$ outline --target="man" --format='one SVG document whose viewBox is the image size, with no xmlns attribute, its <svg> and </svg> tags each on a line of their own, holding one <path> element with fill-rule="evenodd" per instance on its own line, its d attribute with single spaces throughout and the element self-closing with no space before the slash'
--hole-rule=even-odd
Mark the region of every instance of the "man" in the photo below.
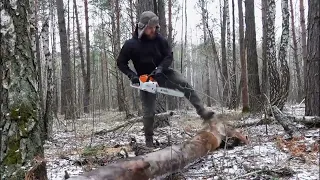
<svg viewBox="0 0 320 180">
<path fill-rule="evenodd" d="M 198 115 L 205 121 L 209 121 L 215 113 L 204 108 L 204 106 L 199 97 L 193 89 L 183 77 L 181 74 L 168 67 L 173 63 L 173 56 L 171 48 L 170 48 L 167 40 L 158 32 L 160 27 L 159 24 L 159 19 L 156 14 L 150 11 L 144 11 L 141 15 L 132 38 L 125 42 L 120 52 L 117 62 L 118 68 L 127 76 L 128 76 L 133 84 L 139 83 L 139 76 L 145 74 L 153 74 L 155 79 L 161 87 L 165 87 L 180 90 L 196 109 Z M 156 95 L 142 90 L 140 93 L 143 111 L 143 121 L 146 146 L 151 147 L 153 146 L 153 127 L 155 112 L 155 107 Z M 134 66 L 136 70 L 137 74 L 130 69 L 128 65 L 128 60 L 132 60 Z"/>
</svg>

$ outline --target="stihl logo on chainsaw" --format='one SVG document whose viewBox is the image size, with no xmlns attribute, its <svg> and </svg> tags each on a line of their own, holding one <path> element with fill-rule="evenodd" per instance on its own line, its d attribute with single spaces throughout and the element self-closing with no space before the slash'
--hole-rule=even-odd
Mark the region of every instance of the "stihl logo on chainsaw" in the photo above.
<svg viewBox="0 0 320 180">
<path fill-rule="evenodd" d="M 146 91 L 150 93 L 156 94 L 157 93 L 167 94 L 167 95 L 179 97 L 184 97 L 184 93 L 183 93 L 180 91 L 172 89 L 160 87 L 158 84 L 151 76 L 147 75 L 142 75 L 139 77 L 140 85 L 136 84 L 130 84 L 130 86 L 141 90 Z"/>
</svg>

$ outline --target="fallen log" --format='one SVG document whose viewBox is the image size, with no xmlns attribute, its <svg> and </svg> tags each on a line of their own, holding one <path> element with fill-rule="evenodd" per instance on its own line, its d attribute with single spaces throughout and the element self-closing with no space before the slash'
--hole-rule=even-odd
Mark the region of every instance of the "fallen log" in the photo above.
<svg viewBox="0 0 320 180">
<path fill-rule="evenodd" d="M 126 127 L 130 125 L 132 125 L 139 122 L 142 122 L 143 118 L 142 116 L 134 118 L 133 118 L 122 124 L 113 128 L 108 130 L 104 129 L 100 131 L 93 133 L 96 135 L 104 135 L 108 133 L 116 131 L 121 128 Z M 153 128 L 156 128 L 160 126 L 158 125 L 162 123 L 158 122 L 162 119 L 168 119 L 169 117 L 174 115 L 174 113 L 172 112 L 166 112 L 164 113 L 160 113 L 155 115 L 155 124 L 154 122 L 155 127 Z"/>
<path fill-rule="evenodd" d="M 174 145 L 158 151 L 117 162 L 94 170 L 75 177 L 70 178 L 70 180 L 146 180 L 150 178 L 154 178 L 160 176 L 164 176 L 173 173 L 182 169 L 199 158 L 202 157 L 215 150 L 224 142 L 230 139 L 235 139 L 248 144 L 249 142 L 246 137 L 242 134 L 240 130 L 232 128 L 232 127 L 221 122 L 212 122 L 209 126 L 197 133 L 197 135 L 180 145 Z"/>
<path fill-rule="evenodd" d="M 294 122 L 302 124 L 309 128 L 316 127 L 314 128 L 319 128 L 320 126 L 320 117 L 316 116 L 289 116 L 290 119 L 293 119 Z"/>
</svg>

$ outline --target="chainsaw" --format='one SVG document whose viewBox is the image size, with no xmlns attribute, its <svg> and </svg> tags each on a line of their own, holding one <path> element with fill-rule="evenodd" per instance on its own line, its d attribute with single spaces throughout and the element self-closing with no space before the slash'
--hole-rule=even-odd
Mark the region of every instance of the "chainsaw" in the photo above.
<svg viewBox="0 0 320 180">
<path fill-rule="evenodd" d="M 172 96 L 180 97 L 184 97 L 184 93 L 180 91 L 168 88 L 164 88 L 159 86 L 158 84 L 151 76 L 147 75 L 142 75 L 139 77 L 140 85 L 136 84 L 130 84 L 131 87 L 136 88 L 141 90 L 146 91 L 150 93 L 157 94 L 155 93 L 160 93 Z"/>
</svg>

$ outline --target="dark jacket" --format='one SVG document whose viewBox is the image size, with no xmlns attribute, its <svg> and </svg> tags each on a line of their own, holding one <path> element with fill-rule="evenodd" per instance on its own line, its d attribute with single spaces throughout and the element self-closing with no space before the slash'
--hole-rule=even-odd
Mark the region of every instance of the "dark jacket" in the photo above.
<svg viewBox="0 0 320 180">
<path fill-rule="evenodd" d="M 162 67 L 165 71 L 172 64 L 173 60 L 173 56 L 171 48 L 170 48 L 167 40 L 159 33 L 157 33 L 156 37 L 151 40 L 145 37 L 144 34 L 139 40 L 137 33 L 137 27 L 132 38 L 128 40 L 126 40 L 119 54 L 117 61 L 117 65 L 120 70 L 126 75 L 129 77 L 129 78 L 136 74 L 128 67 L 128 61 L 131 59 L 136 70 L 138 76 L 145 74 L 149 74 L 157 67 Z"/>
</svg>

